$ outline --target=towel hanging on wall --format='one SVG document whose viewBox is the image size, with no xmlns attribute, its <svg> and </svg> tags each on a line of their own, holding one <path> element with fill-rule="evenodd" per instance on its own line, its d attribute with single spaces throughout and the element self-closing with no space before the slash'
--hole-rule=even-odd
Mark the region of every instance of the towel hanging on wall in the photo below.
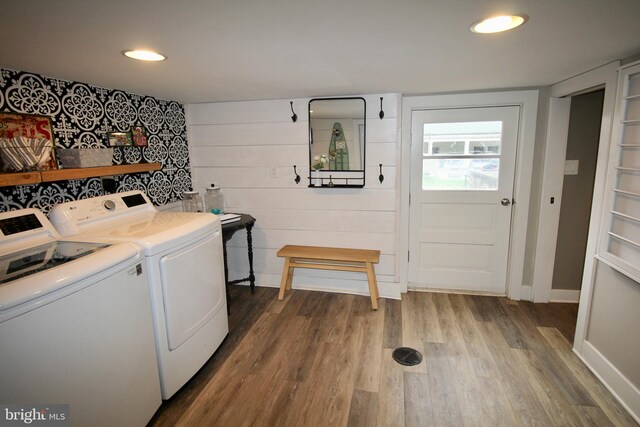
<svg viewBox="0 0 640 427">
<path fill-rule="evenodd" d="M 333 126 L 329 149 L 329 170 L 350 170 L 349 163 L 349 155 L 347 143 L 341 123 L 335 122 Z"/>
</svg>

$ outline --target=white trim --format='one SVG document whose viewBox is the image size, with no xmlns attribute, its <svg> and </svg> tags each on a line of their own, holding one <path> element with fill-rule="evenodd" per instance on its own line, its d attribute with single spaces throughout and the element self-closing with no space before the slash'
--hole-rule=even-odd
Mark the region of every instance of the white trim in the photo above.
<svg viewBox="0 0 640 427">
<path fill-rule="evenodd" d="M 550 293 L 550 302 L 559 303 L 578 303 L 580 298 L 580 290 L 553 289 L 552 289 Z"/>
<path fill-rule="evenodd" d="M 551 86 L 551 95 L 549 115 L 549 125 L 545 147 L 545 159 L 541 195 L 533 279 L 533 297 L 535 302 L 547 302 L 551 299 L 553 273 L 564 175 L 564 159 L 566 155 L 566 133 L 561 140 L 563 121 L 568 131 L 568 115 L 553 117 L 551 107 L 558 108 L 561 102 L 559 98 L 572 96 L 590 90 L 604 87 L 605 93 L 599 143 L 587 245 L 585 253 L 582 288 L 589 290 L 592 279 L 594 257 L 597 252 L 609 150 L 611 132 L 617 82 L 617 71 L 620 63 L 616 61 L 568 79 Z M 556 197 L 556 202 L 553 206 L 548 201 L 551 196 Z M 556 122 L 552 130 L 551 121 Z M 561 165 L 559 159 L 563 159 Z"/>
<path fill-rule="evenodd" d="M 398 253 L 400 260 L 400 282 L 403 293 L 407 290 L 408 261 L 404 254 L 408 254 L 409 242 L 409 212 L 410 172 L 411 114 L 412 110 L 452 108 L 483 107 L 513 105 L 521 106 L 516 163 L 516 173 L 514 185 L 514 198 L 516 202 L 512 210 L 512 225 L 510 242 L 509 261 L 507 268 L 507 294 L 511 299 L 520 300 L 522 293 L 524 258 L 529 207 L 538 100 L 539 93 L 536 89 L 535 90 L 516 91 L 404 97 L 402 109 L 402 154 L 398 166 L 401 171 L 401 180 L 400 191 L 401 195 L 400 212 L 400 249 Z"/>
<path fill-rule="evenodd" d="M 292 288 L 296 289 L 338 293 L 368 296 L 370 295 L 367 280 L 340 279 L 299 275 L 294 274 L 293 279 Z M 401 300 L 400 284 L 396 282 L 389 282 L 381 281 L 379 276 L 377 281 L 379 293 L 381 298 Z M 280 288 L 281 275 L 266 273 L 255 275 L 255 285 L 259 287 Z M 246 276 L 230 270 L 230 279 L 232 279 Z M 248 282 L 243 282 L 238 285 L 248 285 Z"/>
<path fill-rule="evenodd" d="M 597 253 L 604 202 L 608 161 L 611 141 L 611 134 L 617 87 L 619 61 L 616 61 L 552 86 L 551 91 L 553 97 L 565 96 L 582 91 L 590 87 L 596 87 L 604 85 L 605 90 L 598 153 L 588 234 L 580 298 L 574 342 L 574 349 L 580 352 L 586 336 L 597 263 L 595 257 Z M 546 285 L 551 287 L 551 282 Z"/>
<path fill-rule="evenodd" d="M 569 121 L 571 102 L 571 98 L 563 98 L 551 97 L 549 101 L 547 128 L 545 142 L 543 176 L 538 220 L 535 256 L 535 267 L 533 273 L 533 302 L 548 302 L 551 296 L 554 265 L 559 224 L 566 152 L 568 137 Z M 549 200 L 554 198 L 554 204 Z"/>
<path fill-rule="evenodd" d="M 620 65 L 620 61 L 614 61 L 609 63 L 564 80 L 552 85 L 550 96 L 555 97 L 562 97 L 584 93 L 607 84 L 611 73 L 617 73 L 618 69 Z"/>
<path fill-rule="evenodd" d="M 640 59 L 639 59 L 632 62 L 626 63 L 620 66 L 619 69 L 621 70 L 629 68 L 640 64 Z"/>
<path fill-rule="evenodd" d="M 640 424 L 640 390 L 627 378 L 603 355 L 589 342 L 585 341 L 583 344 L 583 349 L 582 354 L 574 350 L 577 355 L 593 373 L 604 385 L 632 417 Z"/>
<path fill-rule="evenodd" d="M 521 286 L 520 297 L 521 300 L 532 301 L 533 290 L 533 286 L 524 284 Z"/>
<path fill-rule="evenodd" d="M 604 264 L 633 280 L 636 282 L 640 283 L 640 276 L 637 276 L 636 274 L 624 269 L 621 265 L 601 256 L 596 254 L 595 259 Z"/>
<path fill-rule="evenodd" d="M 504 297 L 504 293 L 499 293 L 480 291 L 467 290 L 465 289 L 461 290 L 451 289 L 447 289 L 431 287 L 427 288 L 423 287 L 409 287 L 408 290 L 412 292 L 433 293 L 455 294 L 462 295 L 490 296 L 497 297 Z"/>
<path fill-rule="evenodd" d="M 408 240 L 405 242 L 406 246 L 403 252 L 403 240 L 399 233 L 396 233 L 396 250 L 395 265 L 396 279 L 399 280 L 399 289 L 400 293 L 407 293 L 407 281 L 406 279 L 408 271 L 404 261 L 408 252 Z M 395 102 L 397 120 L 396 125 L 396 171 L 401 171 L 403 151 L 402 136 L 402 115 L 403 113 L 402 102 Z M 398 213 L 402 212 L 401 206 L 409 200 L 407 198 L 402 191 L 402 173 L 396 172 L 396 176 L 395 189 L 401 189 L 395 192 L 396 197 L 395 204 L 395 208 Z M 396 230 L 402 230 L 403 223 L 403 219 L 401 215 L 397 213 L 396 218 Z M 402 100 L 402 94 L 398 94 L 398 100 Z"/>
</svg>

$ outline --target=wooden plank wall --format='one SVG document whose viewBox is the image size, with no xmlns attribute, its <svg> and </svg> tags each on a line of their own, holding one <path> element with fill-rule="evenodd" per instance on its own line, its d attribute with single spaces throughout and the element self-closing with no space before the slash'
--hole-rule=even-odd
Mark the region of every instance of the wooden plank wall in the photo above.
<svg viewBox="0 0 640 427">
<path fill-rule="evenodd" d="M 367 103 L 366 187 L 362 189 L 308 189 L 308 99 L 294 99 L 294 109 L 298 116 L 297 123 L 292 123 L 289 100 L 274 100 L 193 104 L 186 106 L 187 126 L 194 188 L 204 195 L 204 189 L 213 182 L 222 188 L 227 212 L 242 212 L 252 214 L 257 220 L 253 234 L 254 262 L 258 286 L 279 286 L 283 260 L 276 257 L 277 249 L 287 244 L 345 247 L 381 250 L 381 262 L 376 267 L 381 296 L 400 298 L 399 276 L 397 272 L 399 180 L 396 173 L 396 165 L 400 155 L 399 116 L 401 99 L 398 94 L 363 95 Z M 359 273 L 301 270 L 294 275 L 294 288 L 317 289 L 368 295 L 366 277 Z M 228 244 L 230 279 L 246 277 L 246 237 L 239 231 Z M 378 183 L 378 163 L 383 163 L 384 183 Z M 384 120 L 379 119 L 380 96 L 384 97 Z M 293 171 L 294 163 L 302 180 L 296 186 Z M 277 173 L 275 178 L 270 175 L 273 166 Z"/>
</svg>

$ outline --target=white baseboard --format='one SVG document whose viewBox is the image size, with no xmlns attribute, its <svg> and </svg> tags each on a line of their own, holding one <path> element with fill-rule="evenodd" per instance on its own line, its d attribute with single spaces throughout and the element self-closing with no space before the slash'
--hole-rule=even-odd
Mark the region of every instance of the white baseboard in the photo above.
<svg viewBox="0 0 640 427">
<path fill-rule="evenodd" d="M 512 299 L 528 301 L 533 301 L 533 289 L 531 285 L 528 285 L 522 284 L 520 288 L 520 291 L 519 298 L 514 298 L 517 296 L 515 295 L 510 295 L 508 296 Z"/>
<path fill-rule="evenodd" d="M 415 292 L 440 293 L 453 294 L 470 295 L 487 296 L 504 297 L 505 295 L 504 293 L 500 293 L 480 291 L 469 290 L 459 289 L 449 289 L 433 287 L 425 286 L 427 287 L 418 287 L 408 286 L 408 291 Z"/>
<path fill-rule="evenodd" d="M 579 303 L 580 297 L 580 290 L 572 290 L 556 289 L 552 289 L 551 292 L 550 302 L 569 303 Z"/>
<path fill-rule="evenodd" d="M 351 294 L 369 296 L 368 282 L 365 280 L 337 280 L 333 278 L 329 278 L 305 276 L 296 276 L 294 273 L 292 288 L 297 289 Z M 381 298 L 401 300 L 400 284 L 396 282 L 386 282 L 378 280 L 378 289 Z M 281 276 L 272 274 L 256 274 L 256 286 L 279 288 L 280 284 Z M 237 276 L 231 272 L 229 278 L 232 280 Z M 246 284 L 249 282 L 244 282 L 241 284 Z"/>
<path fill-rule="evenodd" d="M 582 355 L 574 350 L 574 352 L 604 385 L 637 422 L 640 424 L 640 390 L 628 379 L 588 341 L 584 341 L 582 347 Z"/>
</svg>

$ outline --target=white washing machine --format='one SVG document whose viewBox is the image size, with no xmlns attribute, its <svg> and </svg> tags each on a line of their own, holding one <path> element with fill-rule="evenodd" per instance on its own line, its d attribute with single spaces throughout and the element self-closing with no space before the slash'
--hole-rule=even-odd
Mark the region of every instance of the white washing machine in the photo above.
<svg viewBox="0 0 640 427">
<path fill-rule="evenodd" d="M 141 248 L 130 243 L 112 245 L 63 241 L 42 212 L 33 208 L 17 211 L 0 213 L 0 402 L 28 412 L 47 411 L 39 405 L 67 404 L 71 425 L 113 426 L 138 426 L 147 424 L 161 403 L 161 397 L 147 278 Z"/>
<path fill-rule="evenodd" d="M 135 242 L 144 248 L 149 277 L 162 397 L 167 400 L 190 379 L 214 353 L 228 333 L 221 228 L 219 219 L 214 215 L 205 213 L 159 212 L 141 191 L 130 191 L 122 193 L 75 201 L 55 206 L 49 214 L 51 222 L 65 238 L 95 242 Z"/>
</svg>

